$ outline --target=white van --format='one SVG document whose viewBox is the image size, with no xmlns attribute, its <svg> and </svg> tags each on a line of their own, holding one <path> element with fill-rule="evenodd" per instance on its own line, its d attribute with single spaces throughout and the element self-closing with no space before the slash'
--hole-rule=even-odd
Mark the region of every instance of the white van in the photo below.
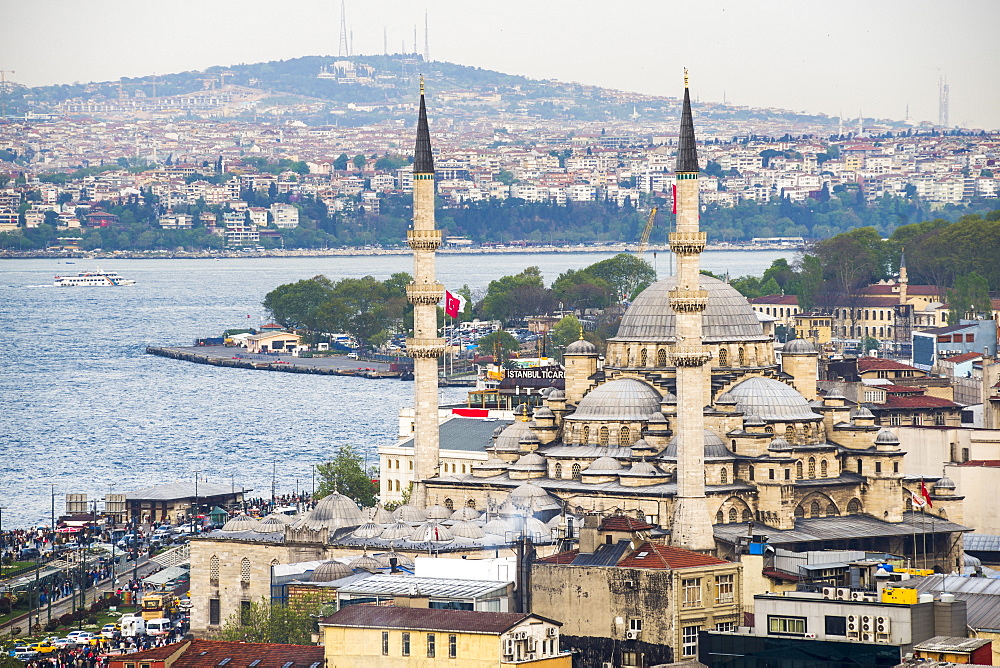
<svg viewBox="0 0 1000 668">
<path fill-rule="evenodd" d="M 164 618 L 158 618 L 146 621 L 145 626 L 146 635 L 154 636 L 165 635 L 170 633 L 173 627 L 171 620 Z"/>
<path fill-rule="evenodd" d="M 121 633 L 122 637 L 138 637 L 146 634 L 146 624 L 144 619 L 140 616 L 124 616 L 120 619 Z"/>
</svg>

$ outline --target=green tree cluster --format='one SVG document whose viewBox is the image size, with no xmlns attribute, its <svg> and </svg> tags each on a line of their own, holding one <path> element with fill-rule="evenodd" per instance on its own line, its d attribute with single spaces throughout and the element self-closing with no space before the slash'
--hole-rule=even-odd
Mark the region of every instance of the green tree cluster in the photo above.
<svg viewBox="0 0 1000 668">
<path fill-rule="evenodd" d="M 377 501 L 378 486 L 372 481 L 370 473 L 365 470 L 363 457 L 350 445 L 341 445 L 332 461 L 317 465 L 316 470 L 320 480 L 316 493 L 316 498 L 320 499 L 332 493 L 339 493 L 351 499 L 361 507 L 372 507 Z"/>
<path fill-rule="evenodd" d="M 248 609 L 240 610 L 229 617 L 216 635 L 216 639 L 233 642 L 267 643 L 307 645 L 312 643 L 312 635 L 316 629 L 315 623 L 310 615 L 320 612 L 322 606 L 318 604 L 309 605 L 298 608 L 271 602 L 262 597 L 259 601 L 252 601 Z"/>
</svg>

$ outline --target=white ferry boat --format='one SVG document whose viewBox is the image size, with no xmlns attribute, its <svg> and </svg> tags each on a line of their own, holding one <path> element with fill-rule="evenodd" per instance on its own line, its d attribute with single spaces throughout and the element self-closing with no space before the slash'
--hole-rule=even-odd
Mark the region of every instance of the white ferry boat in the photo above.
<svg viewBox="0 0 1000 668">
<path fill-rule="evenodd" d="M 99 271 L 82 272 L 75 276 L 56 276 L 54 285 L 58 287 L 91 287 L 114 286 L 135 285 L 134 280 L 124 278 L 116 272 Z"/>
</svg>

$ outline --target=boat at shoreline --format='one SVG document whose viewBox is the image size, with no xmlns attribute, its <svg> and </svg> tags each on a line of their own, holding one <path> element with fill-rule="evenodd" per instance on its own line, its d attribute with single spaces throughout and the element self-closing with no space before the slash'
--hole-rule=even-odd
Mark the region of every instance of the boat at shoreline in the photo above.
<svg viewBox="0 0 1000 668">
<path fill-rule="evenodd" d="M 57 287 L 94 287 L 117 286 L 134 285 L 137 281 L 130 279 L 126 279 L 116 272 L 110 272 L 98 270 L 89 272 L 82 272 L 75 276 L 56 276 L 54 284 Z"/>
</svg>

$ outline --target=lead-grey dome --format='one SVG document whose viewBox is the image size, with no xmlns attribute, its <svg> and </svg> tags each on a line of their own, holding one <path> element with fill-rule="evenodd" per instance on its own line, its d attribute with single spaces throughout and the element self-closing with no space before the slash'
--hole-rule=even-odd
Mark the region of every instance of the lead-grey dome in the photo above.
<svg viewBox="0 0 1000 668">
<path fill-rule="evenodd" d="M 591 342 L 582 339 L 568 345 L 564 352 L 564 355 L 598 355 L 598 348 Z"/>
<path fill-rule="evenodd" d="M 729 392 L 737 401 L 736 410 L 749 416 L 754 415 L 766 421 L 812 421 L 821 419 L 820 415 L 812 412 L 808 402 L 797 390 L 782 382 L 774 379 L 761 377 L 751 377 L 734 386 Z"/>
<path fill-rule="evenodd" d="M 755 312 L 745 297 L 727 283 L 703 274 L 700 278 L 700 287 L 708 292 L 707 307 L 703 314 L 703 342 L 710 343 L 752 341 L 770 341 L 769 337 L 765 335 Z M 610 341 L 623 342 L 674 342 L 676 338 L 675 314 L 669 304 L 669 292 L 676 287 L 676 277 L 669 277 L 646 288 L 633 302 L 624 314 L 617 335 Z"/>
<path fill-rule="evenodd" d="M 528 422 L 520 419 L 516 419 L 513 423 L 507 426 L 496 438 L 492 447 L 495 451 L 506 452 L 518 452 L 521 450 L 520 445 L 521 440 L 532 433 Z"/>
<path fill-rule="evenodd" d="M 899 445 L 900 443 L 898 438 L 892 430 L 884 427 L 878 431 L 875 441 L 875 445 Z"/>
<path fill-rule="evenodd" d="M 314 530 L 325 528 L 332 530 L 347 527 L 355 527 L 364 523 L 366 519 L 356 503 L 344 495 L 335 492 L 324 497 L 318 501 L 316 506 L 293 525 L 297 528 L 305 527 Z"/>
<path fill-rule="evenodd" d="M 512 465 L 507 469 L 513 471 L 534 472 L 546 470 L 546 463 L 544 458 L 536 453 L 534 452 L 522 456 Z"/>
<path fill-rule="evenodd" d="M 726 446 L 723 440 L 716 434 L 709 430 L 703 430 L 704 437 L 704 458 L 730 458 L 735 456 Z M 671 440 L 661 456 L 664 460 L 677 460 L 678 437 L 674 436 Z"/>
<path fill-rule="evenodd" d="M 330 560 L 319 564 L 312 572 L 310 579 L 313 582 L 329 582 L 353 575 L 353 573 L 350 567 L 337 561 Z"/>
<path fill-rule="evenodd" d="M 957 488 L 957 486 L 954 481 L 947 476 L 944 476 L 936 482 L 933 486 L 934 489 L 948 489 L 953 490 Z"/>
<path fill-rule="evenodd" d="M 619 462 L 613 458 L 604 456 L 606 457 L 600 457 L 593 461 L 584 472 L 595 473 L 619 472 L 623 468 L 620 462 Z"/>
<path fill-rule="evenodd" d="M 537 512 L 562 508 L 559 501 L 540 486 L 530 483 L 524 483 L 511 492 L 508 501 L 516 508 L 533 512 Z"/>
<path fill-rule="evenodd" d="M 797 355 L 816 355 L 818 352 L 813 344 L 807 340 L 799 338 L 797 338 L 786 343 L 782 350 L 782 354 Z"/>
<path fill-rule="evenodd" d="M 233 517 L 226 522 L 220 530 L 227 532 L 252 531 L 257 531 L 258 527 L 258 521 L 244 514 L 240 514 Z"/>
<path fill-rule="evenodd" d="M 638 380 L 626 378 L 612 381 L 601 385 L 589 393 L 580 401 L 576 411 L 565 419 L 567 420 L 634 421 L 645 421 L 652 412 L 659 410 L 660 395 L 650 386 Z"/>
</svg>

